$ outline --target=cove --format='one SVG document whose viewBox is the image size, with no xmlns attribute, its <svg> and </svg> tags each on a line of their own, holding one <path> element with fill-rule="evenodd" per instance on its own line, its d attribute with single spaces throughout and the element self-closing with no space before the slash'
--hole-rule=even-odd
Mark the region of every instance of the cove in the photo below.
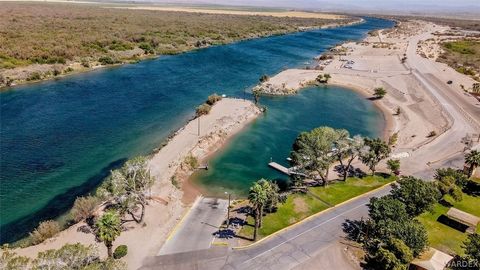
<svg viewBox="0 0 480 270">
<path fill-rule="evenodd" d="M 75 198 L 93 190 L 111 170 L 133 156 L 151 153 L 170 133 L 179 128 L 194 114 L 194 108 L 205 100 L 208 95 L 214 92 L 231 96 L 242 97 L 245 90 L 255 85 L 262 74 L 273 75 L 285 68 L 304 66 L 315 56 L 338 43 L 362 38 L 369 31 L 393 26 L 393 22 L 367 17 L 364 23 L 352 26 L 303 32 L 280 36 L 245 41 L 223 46 L 218 46 L 173 56 L 166 56 L 130 65 L 98 70 L 34 84 L 15 87 L 0 94 L 1 127 L 0 132 L 0 215 L 0 243 L 10 242 L 25 236 L 42 220 L 55 218 L 64 213 L 71 207 Z"/>
<path fill-rule="evenodd" d="M 261 105 L 267 108 L 266 113 L 262 115 L 235 137 L 209 161 L 209 170 L 196 172 L 192 177 L 192 181 L 202 189 L 213 195 L 224 196 L 223 192 L 229 192 L 239 196 L 246 196 L 249 188 L 254 181 L 264 178 L 276 181 L 281 187 L 286 185 L 289 177 L 271 168 L 266 164 L 272 160 L 285 166 L 289 166 L 286 159 L 290 153 L 292 144 L 300 132 L 307 131 L 320 126 L 330 126 L 336 128 L 343 128 L 349 131 L 351 136 L 359 134 L 363 136 L 376 137 L 382 132 L 385 123 L 382 114 L 366 98 L 351 90 L 335 86 L 326 86 L 324 87 L 309 87 L 292 96 L 278 97 L 264 97 L 260 99 Z"/>
</svg>

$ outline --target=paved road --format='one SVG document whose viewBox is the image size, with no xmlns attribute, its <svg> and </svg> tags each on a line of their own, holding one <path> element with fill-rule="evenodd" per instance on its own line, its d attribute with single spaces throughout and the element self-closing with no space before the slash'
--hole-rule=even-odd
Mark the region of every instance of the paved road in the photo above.
<svg viewBox="0 0 480 270">
<path fill-rule="evenodd" d="M 374 193 L 332 209 L 318 216 L 264 241 L 252 247 L 241 250 L 224 250 L 214 249 L 174 254 L 149 258 L 142 269 L 260 269 L 290 269 L 302 263 L 307 263 L 324 249 L 334 244 L 343 233 L 341 228 L 346 219 L 355 220 L 367 215 L 367 204 L 371 196 L 383 196 L 389 192 L 390 187 L 386 187 Z"/>
<path fill-rule="evenodd" d="M 199 197 L 196 200 L 188 214 L 183 219 L 171 236 L 162 247 L 158 255 L 162 255 L 189 251 L 206 249 L 210 248 L 211 244 L 214 239 L 213 233 L 216 232 L 226 217 L 228 201 L 223 199 Z"/>
<path fill-rule="evenodd" d="M 446 164 L 461 166 L 463 162 L 462 158 L 464 146 L 460 141 L 469 133 L 480 133 L 480 107 L 476 105 L 477 101 L 473 98 L 452 89 L 446 82 L 441 81 L 435 75 L 443 72 L 438 66 L 427 62 L 432 61 L 419 56 L 416 52 L 418 41 L 428 38 L 429 33 L 425 33 L 412 38 L 409 43 L 407 50 L 407 64 L 410 68 L 412 73 L 418 81 L 429 93 L 446 111 L 451 122 L 450 128 L 430 143 L 413 152 L 409 158 L 402 161 L 402 167 L 407 168 L 414 175 L 425 178 L 432 177 L 434 169 L 444 166 Z"/>
<path fill-rule="evenodd" d="M 251 247 L 242 250 L 213 249 L 189 252 L 149 258 L 142 269 L 273 269 L 277 270 L 286 269 L 307 265 L 323 250 L 327 249 L 343 235 L 342 225 L 346 219 L 355 220 L 367 215 L 367 209 L 366 205 L 372 196 L 382 196 L 388 193 L 390 188 L 388 187 L 369 195 L 342 205 L 320 215 Z M 435 168 L 445 165 L 457 165 L 463 162 L 463 153 L 458 149 L 464 149 L 460 141 L 468 133 L 478 133 L 480 129 L 480 108 L 470 98 L 452 90 L 448 85 L 436 78 L 434 74 L 439 71 L 436 66 L 429 65 L 424 61 L 429 61 L 418 56 L 415 51 L 418 41 L 425 38 L 425 35 L 419 35 L 411 41 L 407 50 L 407 61 L 415 77 L 424 87 L 448 112 L 451 123 L 451 128 L 427 145 L 413 152 L 410 158 L 401 162 L 410 168 L 412 174 L 423 177 L 430 177 Z"/>
</svg>

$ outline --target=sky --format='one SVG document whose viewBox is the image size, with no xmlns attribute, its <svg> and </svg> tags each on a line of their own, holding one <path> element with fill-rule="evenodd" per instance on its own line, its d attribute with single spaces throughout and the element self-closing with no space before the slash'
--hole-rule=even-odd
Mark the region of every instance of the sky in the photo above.
<svg viewBox="0 0 480 270">
<path fill-rule="evenodd" d="M 464 12 L 477 14 L 480 19 L 480 0 L 143 0 L 154 2 L 175 2 L 186 3 L 209 4 L 228 5 L 251 6 L 278 7 L 282 7 L 302 9 L 311 9 L 329 11 L 395 11 L 420 13 L 443 12 Z"/>
</svg>

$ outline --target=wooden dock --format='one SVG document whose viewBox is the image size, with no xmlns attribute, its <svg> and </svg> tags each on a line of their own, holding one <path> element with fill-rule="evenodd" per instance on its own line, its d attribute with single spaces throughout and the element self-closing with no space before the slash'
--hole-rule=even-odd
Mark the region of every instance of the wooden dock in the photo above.
<svg viewBox="0 0 480 270">
<path fill-rule="evenodd" d="M 285 174 L 290 175 L 291 175 L 291 173 L 290 169 L 283 166 L 275 162 L 272 162 L 268 163 L 269 166 Z"/>
</svg>

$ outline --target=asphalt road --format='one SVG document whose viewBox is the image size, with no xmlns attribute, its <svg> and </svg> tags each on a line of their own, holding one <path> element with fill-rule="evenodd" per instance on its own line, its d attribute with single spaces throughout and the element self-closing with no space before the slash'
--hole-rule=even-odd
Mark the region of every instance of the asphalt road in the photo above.
<svg viewBox="0 0 480 270">
<path fill-rule="evenodd" d="M 428 38 L 428 34 L 421 34 L 411 39 L 407 49 L 407 63 L 412 73 L 425 90 L 442 106 L 449 117 L 451 122 L 450 128 L 434 140 L 428 144 L 411 153 L 411 155 L 408 159 L 402 160 L 402 167 L 407 168 L 412 175 L 428 179 L 433 176 L 434 170 L 447 164 L 459 167 L 463 164 L 463 151 L 465 146 L 461 141 L 467 134 L 480 133 L 480 107 L 475 103 L 479 103 L 473 97 L 465 96 L 465 94 L 455 90 L 434 75 L 443 73 L 437 66 L 430 64 L 428 59 L 423 58 L 416 53 L 417 44 L 419 40 Z"/>
<path fill-rule="evenodd" d="M 339 237 L 343 235 L 342 226 L 346 219 L 356 220 L 367 216 L 368 211 L 366 206 L 371 196 L 383 196 L 389 192 L 390 187 L 389 186 L 361 198 L 331 209 L 316 217 L 299 224 L 281 233 L 267 239 L 251 247 L 243 249 L 220 249 L 216 248 L 205 250 L 174 254 L 149 258 L 141 269 L 259 269 L 290 269 L 315 257 L 322 251 L 338 241 Z"/>
<path fill-rule="evenodd" d="M 228 201 L 223 199 L 198 197 L 191 209 L 178 225 L 161 249 L 158 255 L 163 255 L 196 250 L 209 249 L 214 239 L 213 233 L 215 233 L 226 218 Z"/>
<path fill-rule="evenodd" d="M 380 190 L 330 210 L 248 248 L 237 250 L 232 250 L 225 248 L 214 248 L 154 257 L 147 260 L 141 269 L 272 269 L 276 270 L 297 268 L 312 263 L 312 258 L 318 257 L 319 253 L 331 247 L 343 234 L 342 225 L 347 219 L 354 220 L 367 216 L 367 209 L 366 205 L 372 196 L 382 196 L 388 193 L 391 188 L 387 187 Z M 425 39 L 425 35 L 419 35 L 411 41 L 407 50 L 407 61 L 412 73 L 417 79 L 448 113 L 452 127 L 429 144 L 413 152 L 409 158 L 402 161 L 402 166 L 408 166 L 410 172 L 414 175 L 424 177 L 431 177 L 435 168 L 447 165 L 458 165 L 463 163 L 463 146 L 460 140 L 468 133 L 480 133 L 480 108 L 468 97 L 454 91 L 447 85 L 435 76 L 435 72 L 441 72 L 424 61 L 427 61 L 416 54 L 415 50 L 419 39 Z"/>
</svg>

